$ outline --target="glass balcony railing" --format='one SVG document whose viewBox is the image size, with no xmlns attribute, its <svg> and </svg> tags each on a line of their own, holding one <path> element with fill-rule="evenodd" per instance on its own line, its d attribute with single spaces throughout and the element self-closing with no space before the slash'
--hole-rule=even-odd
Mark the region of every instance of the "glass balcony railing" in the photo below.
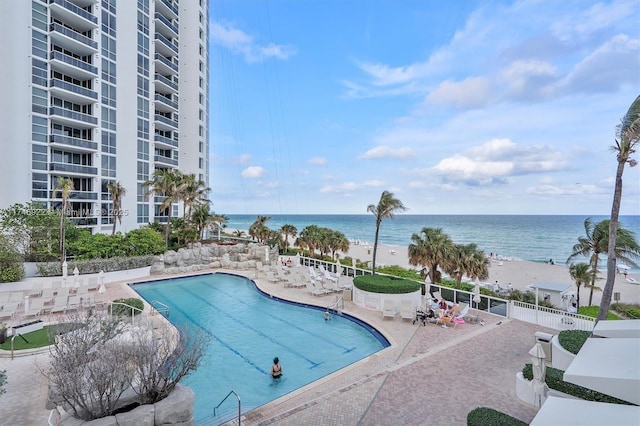
<svg viewBox="0 0 640 426">
<path fill-rule="evenodd" d="M 167 98 L 167 97 L 157 94 L 156 94 L 154 100 L 155 98 L 155 100 L 175 109 L 178 109 L 178 104 L 172 100 Z"/>
<path fill-rule="evenodd" d="M 159 155 L 155 155 L 153 161 L 176 166 L 178 165 L 178 160 L 171 158 Z"/>
<path fill-rule="evenodd" d="M 159 135 L 154 135 L 154 141 L 169 145 L 176 148 L 178 147 L 178 141 Z"/>
<path fill-rule="evenodd" d="M 50 79 L 50 87 L 55 87 L 63 89 L 80 95 L 92 98 L 97 100 L 98 96 L 96 92 L 92 90 L 57 79 Z"/>
<path fill-rule="evenodd" d="M 99 44 L 91 39 L 75 31 L 56 23 L 52 23 L 49 28 L 51 32 L 52 31 L 60 33 L 79 42 L 91 47 L 92 49 L 97 49 Z"/>
<path fill-rule="evenodd" d="M 51 107 L 49 110 L 50 115 L 55 115 L 80 121 L 90 124 L 94 125 L 98 125 L 98 119 L 90 115 L 68 110 L 60 107 Z"/>
<path fill-rule="evenodd" d="M 56 4 L 82 17 L 83 18 L 88 20 L 97 26 L 98 22 L 97 17 L 73 4 L 66 0 L 49 0 L 49 4 Z"/>
<path fill-rule="evenodd" d="M 157 53 L 155 55 L 155 60 L 159 61 L 176 72 L 177 74 L 178 70 L 178 65 L 173 62 L 162 55 Z"/>
<path fill-rule="evenodd" d="M 155 35 L 155 41 L 159 41 L 170 49 L 176 54 L 178 53 L 178 48 L 169 40 L 161 34 L 157 33 Z"/>
<path fill-rule="evenodd" d="M 92 226 L 97 225 L 97 218 L 91 217 L 70 217 L 70 218 L 76 225 L 81 226 Z"/>
<path fill-rule="evenodd" d="M 75 138 L 56 134 L 52 134 L 49 138 L 50 143 L 55 143 L 93 150 L 97 150 L 99 145 L 95 142 L 83 139 Z"/>
<path fill-rule="evenodd" d="M 58 60 L 67 64 L 73 66 L 77 67 L 96 75 L 98 74 L 98 68 L 65 54 L 55 51 L 51 51 L 49 57 L 52 60 Z"/>
<path fill-rule="evenodd" d="M 161 14 L 157 13 L 155 13 L 155 18 L 171 29 L 176 35 L 179 34 L 179 30 L 177 26 L 175 25 L 168 19 Z"/>
<path fill-rule="evenodd" d="M 56 171 L 74 173 L 82 174 L 97 175 L 98 169 L 95 167 L 79 165 L 75 164 L 63 163 L 49 163 L 49 171 Z"/>
<path fill-rule="evenodd" d="M 154 118 L 155 120 L 177 129 L 178 127 L 178 122 L 161 115 L 157 114 L 155 114 Z"/>
<path fill-rule="evenodd" d="M 159 81 L 177 91 L 178 89 L 178 84 L 164 76 L 156 73 L 155 76 L 155 80 Z"/>
<path fill-rule="evenodd" d="M 74 201 L 83 200 L 98 200 L 98 194 L 94 192 L 80 191 L 71 191 L 69 194 L 69 198 Z M 60 198 L 60 191 L 50 191 L 50 198 L 53 199 Z"/>
<path fill-rule="evenodd" d="M 165 6 L 172 12 L 177 16 L 178 16 L 178 9 L 171 1 L 167 0 L 160 0 L 161 3 Z"/>
</svg>

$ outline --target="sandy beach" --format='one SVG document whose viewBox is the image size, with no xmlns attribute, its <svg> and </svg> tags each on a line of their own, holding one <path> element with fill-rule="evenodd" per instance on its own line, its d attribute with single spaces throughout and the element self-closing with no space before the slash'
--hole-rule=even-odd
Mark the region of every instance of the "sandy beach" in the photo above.
<svg viewBox="0 0 640 426">
<path fill-rule="evenodd" d="M 489 270 L 489 278 L 485 282 L 493 283 L 497 281 L 504 288 L 510 282 L 515 289 L 525 290 L 528 285 L 537 282 L 571 283 L 573 292 L 577 290 L 569 274 L 568 266 L 561 264 L 552 265 L 545 263 L 517 260 L 511 261 L 492 261 Z M 408 264 L 408 247 L 387 246 L 379 244 L 377 254 L 376 267 L 397 265 L 406 268 L 419 269 Z M 623 275 L 617 275 L 614 292 L 620 292 L 620 301 L 628 303 L 640 303 L 640 285 L 629 283 Z M 344 253 L 343 257 L 348 256 L 365 261 L 371 261 L 373 254 L 372 245 L 356 245 L 352 244 L 348 252 Z M 588 305 L 589 290 L 580 288 L 581 306 Z M 592 304 L 599 305 L 602 291 L 594 291 Z M 605 283 L 604 274 L 602 274 L 602 279 L 597 281 L 596 285 L 603 288 Z M 627 276 L 634 278 L 640 282 L 640 275 L 631 274 Z"/>
</svg>

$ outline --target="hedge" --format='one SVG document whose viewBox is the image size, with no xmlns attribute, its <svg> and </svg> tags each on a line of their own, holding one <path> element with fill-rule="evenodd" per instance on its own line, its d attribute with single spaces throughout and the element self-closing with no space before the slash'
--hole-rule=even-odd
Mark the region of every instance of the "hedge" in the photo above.
<svg viewBox="0 0 640 426">
<path fill-rule="evenodd" d="M 421 284 L 417 282 L 397 277 L 382 275 L 362 275 L 354 278 L 354 286 L 360 290 L 374 293 L 389 294 L 395 294 L 412 293 L 421 289 Z"/>
<path fill-rule="evenodd" d="M 578 310 L 578 314 L 595 318 L 598 316 L 599 306 L 593 305 L 591 306 L 581 306 Z M 607 315 L 607 320 L 621 320 L 622 318 L 610 311 L 609 311 Z"/>
<path fill-rule="evenodd" d="M 112 315 L 123 316 L 131 316 L 132 311 L 134 316 L 140 314 L 144 307 L 142 300 L 137 298 L 128 298 L 126 299 L 118 299 L 114 300 L 111 310 Z M 132 310 L 131 307 L 138 308 Z M 131 306 L 129 307 L 123 305 L 125 305 Z"/>
<path fill-rule="evenodd" d="M 467 426 L 527 426 L 527 423 L 509 415 L 487 407 L 478 407 L 468 413 L 467 418 Z"/>
<path fill-rule="evenodd" d="M 139 268 L 149 266 L 153 264 L 155 256 L 151 255 L 144 256 L 122 257 L 114 257 L 106 259 L 74 260 L 68 261 L 68 275 L 72 276 L 72 272 L 76 266 L 81 274 L 97 273 L 101 271 L 108 272 Z M 62 266 L 60 262 L 49 262 L 47 263 L 41 263 L 37 265 L 38 274 L 43 277 L 58 276 L 62 276 Z"/>
<path fill-rule="evenodd" d="M 558 339 L 561 346 L 565 349 L 573 354 L 577 354 L 586 341 L 592 332 L 580 330 L 563 330 L 558 335 Z"/>
<path fill-rule="evenodd" d="M 604 402 L 625 405 L 635 405 L 630 403 L 602 393 L 577 385 L 570 383 L 564 381 L 563 377 L 564 371 L 547 366 L 546 371 L 545 381 L 549 388 L 584 400 L 591 401 Z M 525 365 L 522 371 L 524 378 L 530 381 L 533 379 L 533 372 L 531 364 L 525 364 Z"/>
</svg>

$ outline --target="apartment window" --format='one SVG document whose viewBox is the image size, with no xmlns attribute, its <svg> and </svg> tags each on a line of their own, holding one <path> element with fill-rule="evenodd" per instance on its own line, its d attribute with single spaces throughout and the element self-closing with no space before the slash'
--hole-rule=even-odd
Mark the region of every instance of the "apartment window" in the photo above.
<svg viewBox="0 0 640 426">
<path fill-rule="evenodd" d="M 47 45 L 48 36 L 47 35 L 35 30 L 32 30 L 32 54 L 35 56 L 40 57 L 47 60 L 48 43 Z"/>
<path fill-rule="evenodd" d="M 137 99 L 137 116 L 140 117 L 148 119 L 149 117 L 149 101 L 146 99 L 142 97 L 138 96 Z"/>
<path fill-rule="evenodd" d="M 115 38 L 116 36 L 116 17 L 104 10 L 102 12 L 102 31 L 107 34 Z"/>
<path fill-rule="evenodd" d="M 203 158 L 199 158 L 199 167 L 201 170 L 204 166 L 204 160 Z"/>
<path fill-rule="evenodd" d="M 200 88 L 204 88 L 204 80 L 201 76 L 199 79 L 199 86 Z"/>
<path fill-rule="evenodd" d="M 138 0 L 138 9 L 142 10 L 144 13 L 149 14 L 149 0 Z"/>
<path fill-rule="evenodd" d="M 204 64 L 201 60 L 199 63 L 199 70 L 201 73 L 204 69 Z"/>
<path fill-rule="evenodd" d="M 204 128 L 203 126 L 199 126 L 199 136 L 203 136 L 204 134 Z"/>
<path fill-rule="evenodd" d="M 102 155 L 101 166 L 101 176 L 106 177 L 111 177 L 116 178 L 116 157 L 106 155 Z"/>
<path fill-rule="evenodd" d="M 107 10 L 113 14 L 117 13 L 116 12 L 116 0 L 102 0 L 102 7 Z"/>
<path fill-rule="evenodd" d="M 116 67 L 115 63 L 103 58 L 102 61 L 102 79 L 111 83 L 116 84 Z"/>
<path fill-rule="evenodd" d="M 32 116 L 32 140 L 45 143 L 47 142 L 48 124 L 48 120 L 45 118 L 37 116 Z"/>
<path fill-rule="evenodd" d="M 32 58 L 32 82 L 41 86 L 48 87 L 48 64 L 45 62 L 35 58 Z"/>
<path fill-rule="evenodd" d="M 137 80 L 137 91 L 138 95 L 140 95 L 144 97 L 149 97 L 149 80 L 146 78 L 140 75 L 138 75 Z"/>
<path fill-rule="evenodd" d="M 148 223 L 149 221 L 149 206 L 145 204 L 138 204 L 137 207 L 137 223 Z"/>
<path fill-rule="evenodd" d="M 116 154 L 116 135 L 115 133 L 103 131 L 102 134 L 102 147 L 101 149 L 103 153 Z"/>
<path fill-rule="evenodd" d="M 140 74 L 144 75 L 146 77 L 150 76 L 149 75 L 149 59 L 141 54 L 138 54 L 137 65 L 138 63 L 137 72 Z"/>
<path fill-rule="evenodd" d="M 139 11 L 138 10 L 137 17 L 137 27 L 138 31 L 139 31 L 146 35 L 149 35 L 149 19 L 146 15 Z"/>
<path fill-rule="evenodd" d="M 116 111 L 117 110 L 105 107 L 102 107 L 102 111 L 101 124 L 102 128 L 115 131 L 116 129 Z"/>
<path fill-rule="evenodd" d="M 146 141 L 142 140 L 138 140 L 137 143 L 137 158 L 143 160 L 149 160 L 149 143 Z"/>
<path fill-rule="evenodd" d="M 32 111 L 38 113 L 47 114 L 47 109 L 48 105 L 47 98 L 47 94 L 46 90 L 40 89 L 36 87 L 32 87 Z"/>
<path fill-rule="evenodd" d="M 199 36 L 200 40 L 204 41 L 204 33 L 202 29 L 199 29 Z"/>
<path fill-rule="evenodd" d="M 47 147 L 44 145 L 32 144 L 32 169 L 37 170 L 47 170 L 48 166 Z"/>
<path fill-rule="evenodd" d="M 144 119 L 138 118 L 137 121 L 137 137 L 144 139 L 149 139 L 149 121 Z"/>
<path fill-rule="evenodd" d="M 138 161 L 137 164 L 137 180 L 140 181 L 147 181 L 149 178 L 149 163 L 140 161 Z"/>
<path fill-rule="evenodd" d="M 199 153 L 202 153 L 204 148 L 204 145 L 202 141 L 200 141 L 199 144 Z"/>
<path fill-rule="evenodd" d="M 48 198 L 48 174 L 34 173 L 32 175 L 32 198 Z"/>
<path fill-rule="evenodd" d="M 116 60 L 116 40 L 110 37 L 105 34 L 102 34 L 102 55 L 114 61 Z"/>
<path fill-rule="evenodd" d="M 116 86 L 108 84 L 103 82 L 102 85 L 102 104 L 112 107 L 116 108 Z"/>
<path fill-rule="evenodd" d="M 149 54 L 149 38 L 143 34 L 139 32 L 138 32 L 137 36 L 138 44 L 138 52 L 146 56 L 150 55 Z"/>
</svg>

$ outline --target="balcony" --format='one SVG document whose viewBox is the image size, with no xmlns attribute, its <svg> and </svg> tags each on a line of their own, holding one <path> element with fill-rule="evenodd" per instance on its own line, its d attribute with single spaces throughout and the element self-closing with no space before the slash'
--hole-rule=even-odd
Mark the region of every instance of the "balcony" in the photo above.
<svg viewBox="0 0 640 426">
<path fill-rule="evenodd" d="M 49 27 L 51 40 L 56 44 L 68 50 L 79 54 L 80 55 L 86 55 L 96 53 L 98 49 L 98 44 L 92 39 L 81 34 L 80 33 L 56 23 L 52 23 Z"/>
<path fill-rule="evenodd" d="M 52 68 L 58 70 L 67 75 L 80 79 L 96 78 L 98 74 L 98 68 L 87 63 L 57 51 L 51 51 L 49 57 L 51 61 Z"/>
<path fill-rule="evenodd" d="M 169 38 L 178 36 L 179 32 L 178 26 L 174 25 L 171 21 L 161 14 L 159 13 L 155 13 L 156 25 L 156 30 Z"/>
<path fill-rule="evenodd" d="M 71 191 L 69 194 L 69 199 L 74 201 L 85 200 L 98 200 L 98 194 L 94 192 L 80 191 Z M 50 199 L 60 199 L 60 191 L 50 191 Z"/>
<path fill-rule="evenodd" d="M 49 163 L 49 170 L 52 171 L 64 172 L 76 174 L 89 175 L 97 175 L 98 171 L 97 167 L 86 166 L 74 164 L 66 163 Z"/>
<path fill-rule="evenodd" d="M 71 220 L 78 226 L 93 226 L 97 225 L 97 218 L 93 217 L 70 217 Z"/>
<path fill-rule="evenodd" d="M 176 159 L 171 158 L 159 155 L 154 155 L 154 162 L 163 164 L 167 165 L 178 166 L 178 160 Z"/>
<path fill-rule="evenodd" d="M 62 147 L 71 147 L 80 148 L 83 150 L 89 150 L 96 151 L 98 148 L 98 143 L 88 140 L 70 137 L 62 135 L 57 134 L 49 135 L 49 141 L 51 145 L 58 145 Z"/>
<path fill-rule="evenodd" d="M 173 100 L 159 94 L 155 94 L 154 98 L 156 102 L 155 107 L 159 110 L 165 112 L 177 112 L 178 108 L 178 104 Z"/>
<path fill-rule="evenodd" d="M 160 92 L 164 94 L 177 93 L 178 89 L 178 84 L 168 78 L 156 73 L 154 77 L 155 77 L 155 89 Z"/>
<path fill-rule="evenodd" d="M 51 14 L 53 17 L 70 24 L 74 27 L 84 31 L 98 27 L 98 18 L 90 13 L 66 0 L 49 0 Z"/>
<path fill-rule="evenodd" d="M 178 64 L 177 64 L 170 60 L 166 57 L 158 53 L 156 53 L 154 57 L 155 61 L 156 69 L 161 73 L 167 75 L 172 75 L 178 73 Z"/>
<path fill-rule="evenodd" d="M 156 33 L 154 38 L 155 42 L 155 51 L 165 56 L 170 57 L 178 54 L 178 47 L 160 33 Z"/>
<path fill-rule="evenodd" d="M 97 118 L 90 115 L 73 111 L 67 110 L 63 108 L 59 107 L 52 107 L 48 110 L 53 119 L 59 118 L 55 121 L 61 121 L 68 124 L 78 127 L 84 128 L 93 127 L 97 126 L 98 122 Z"/>
<path fill-rule="evenodd" d="M 166 197 L 167 196 L 154 196 L 153 199 L 154 203 L 159 204 L 163 203 L 165 201 Z"/>
<path fill-rule="evenodd" d="M 154 117 L 156 129 L 161 130 L 165 130 L 173 131 L 178 130 L 178 122 L 166 117 L 159 114 L 155 114 Z"/>
<path fill-rule="evenodd" d="M 178 8 L 174 5 L 172 1 L 168 0 L 157 0 L 155 3 L 156 11 L 163 15 L 172 19 L 178 19 Z"/>
<path fill-rule="evenodd" d="M 59 97 L 64 99 L 71 100 L 75 103 L 85 104 L 89 101 L 98 99 L 97 92 L 87 88 L 69 83 L 62 80 L 53 78 L 50 81 L 49 87 L 51 87 L 53 93 L 60 95 Z"/>
<path fill-rule="evenodd" d="M 178 148 L 178 141 L 157 134 L 155 135 L 154 136 L 154 141 L 156 144 L 165 145 L 172 148 Z"/>
</svg>

